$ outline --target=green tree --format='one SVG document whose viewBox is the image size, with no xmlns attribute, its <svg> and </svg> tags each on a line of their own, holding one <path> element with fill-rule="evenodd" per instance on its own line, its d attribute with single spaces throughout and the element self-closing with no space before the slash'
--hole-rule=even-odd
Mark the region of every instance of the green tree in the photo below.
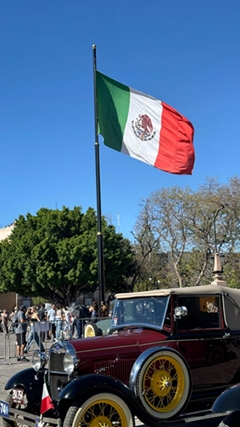
<svg viewBox="0 0 240 427">
<path fill-rule="evenodd" d="M 134 232 L 132 232 L 134 239 L 134 249 L 136 261 L 135 266 L 135 274 L 136 278 L 135 283 L 135 290 L 140 291 L 166 287 L 166 277 L 169 273 L 169 265 L 167 262 L 167 254 L 163 252 L 160 243 L 160 233 L 153 233 L 152 226 L 153 219 L 152 217 L 152 213 L 148 199 L 145 204 L 142 205 L 142 209 L 138 221 L 135 226 Z"/>
<path fill-rule="evenodd" d="M 213 268 L 213 256 L 215 252 L 225 253 L 225 270 L 230 283 L 239 286 L 240 284 L 237 280 L 238 275 L 234 274 L 237 265 L 232 255 L 239 253 L 240 245 L 240 179 L 234 176 L 227 185 L 220 185 L 215 178 L 207 179 L 196 192 L 188 188 L 174 187 L 155 191 L 143 202 L 141 211 L 136 226 L 135 241 L 138 246 L 138 253 L 142 254 L 140 268 L 142 273 L 146 269 L 148 275 L 152 273 L 149 254 L 155 251 L 154 263 L 156 267 L 157 256 L 156 249 L 158 250 L 159 269 L 163 270 L 161 254 L 168 253 L 169 270 L 165 272 L 165 284 L 169 286 L 184 286 L 206 284 L 212 280 Z"/>
<path fill-rule="evenodd" d="M 97 235 L 97 219 L 95 211 L 90 207 L 84 215 L 80 207 L 75 207 L 71 210 L 63 206 L 63 210 L 51 210 L 44 208 L 40 209 L 35 216 L 28 213 L 25 217 L 21 215 L 16 222 L 13 231 L 8 240 L 4 240 L 0 245 L 0 288 L 1 292 L 12 291 L 27 296 L 40 296 L 52 301 L 58 302 L 62 304 L 68 304 L 82 294 L 90 291 L 94 292 L 98 286 Z M 103 218 L 102 225 L 104 241 L 105 279 L 106 291 L 128 290 L 128 277 L 133 273 L 134 258 L 130 242 L 123 238 L 122 234 L 117 234 L 114 227 Z"/>
</svg>

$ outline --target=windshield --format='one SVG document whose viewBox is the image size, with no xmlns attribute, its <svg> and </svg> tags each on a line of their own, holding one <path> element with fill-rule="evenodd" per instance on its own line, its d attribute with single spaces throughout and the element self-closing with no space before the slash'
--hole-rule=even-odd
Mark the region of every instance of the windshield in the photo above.
<svg viewBox="0 0 240 427">
<path fill-rule="evenodd" d="M 112 320 L 112 327 L 133 324 L 137 325 L 140 324 L 153 324 L 157 325 L 162 328 L 166 314 L 167 308 L 168 306 L 169 296 L 158 296 L 160 297 L 136 298 L 132 298 L 120 300 L 116 299 L 114 306 Z"/>
</svg>

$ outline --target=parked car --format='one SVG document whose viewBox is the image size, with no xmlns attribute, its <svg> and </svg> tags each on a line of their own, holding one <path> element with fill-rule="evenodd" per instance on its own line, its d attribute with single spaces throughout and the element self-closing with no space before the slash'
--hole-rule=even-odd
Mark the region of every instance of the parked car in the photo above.
<svg viewBox="0 0 240 427">
<path fill-rule="evenodd" d="M 95 323 L 90 321 L 85 324 L 84 329 L 84 337 L 87 338 L 96 336 L 105 335 L 109 334 L 112 321 L 112 319 L 110 318 L 106 318 L 100 320 Z"/>
<path fill-rule="evenodd" d="M 240 290 L 216 285 L 208 285 L 196 287 L 162 289 L 144 292 L 117 294 L 115 300 L 111 323 L 107 335 L 97 336 L 89 338 L 55 342 L 50 349 L 48 354 L 35 352 L 33 356 L 32 367 L 24 370 L 10 378 L 5 387 L 10 392 L 6 403 L 9 409 L 9 417 L 4 419 L 4 427 L 13 427 L 13 421 L 29 426 L 40 413 L 44 376 L 47 375 L 48 388 L 55 407 L 46 413 L 48 426 L 57 425 L 65 427 L 115 426 L 134 427 L 134 415 L 149 426 L 182 425 L 184 419 L 197 410 L 209 411 L 214 401 L 222 392 L 240 381 Z M 199 419 L 202 423 L 203 414 Z"/>
</svg>

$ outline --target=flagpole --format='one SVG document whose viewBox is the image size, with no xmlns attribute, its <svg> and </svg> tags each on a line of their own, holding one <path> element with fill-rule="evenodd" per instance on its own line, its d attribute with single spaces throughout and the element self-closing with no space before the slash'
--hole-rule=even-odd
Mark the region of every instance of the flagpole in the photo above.
<svg viewBox="0 0 240 427">
<path fill-rule="evenodd" d="M 98 225 L 97 232 L 97 240 L 98 262 L 98 273 L 99 295 L 99 309 L 100 307 L 100 303 L 105 300 L 105 284 L 104 265 L 103 244 L 102 223 L 101 216 L 102 218 L 101 209 L 101 199 L 100 176 L 100 160 L 99 149 L 98 126 L 98 115 L 97 102 L 96 79 L 96 45 L 94 44 L 92 45 L 93 55 L 93 65 L 94 87 L 94 112 L 95 120 L 94 118 L 95 126 L 95 160 L 96 182 L 97 208 L 97 221 Z"/>
</svg>

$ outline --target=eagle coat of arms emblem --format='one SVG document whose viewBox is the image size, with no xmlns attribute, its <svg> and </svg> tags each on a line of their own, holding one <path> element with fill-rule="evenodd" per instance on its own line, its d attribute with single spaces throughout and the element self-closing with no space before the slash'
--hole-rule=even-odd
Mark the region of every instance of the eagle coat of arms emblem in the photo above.
<svg viewBox="0 0 240 427">
<path fill-rule="evenodd" d="M 132 128 L 134 132 L 134 133 L 140 140 L 145 141 L 150 140 L 155 137 L 156 132 L 154 131 L 152 122 L 150 117 L 146 114 L 139 114 L 138 119 L 137 117 L 135 121 L 132 121 Z"/>
</svg>

